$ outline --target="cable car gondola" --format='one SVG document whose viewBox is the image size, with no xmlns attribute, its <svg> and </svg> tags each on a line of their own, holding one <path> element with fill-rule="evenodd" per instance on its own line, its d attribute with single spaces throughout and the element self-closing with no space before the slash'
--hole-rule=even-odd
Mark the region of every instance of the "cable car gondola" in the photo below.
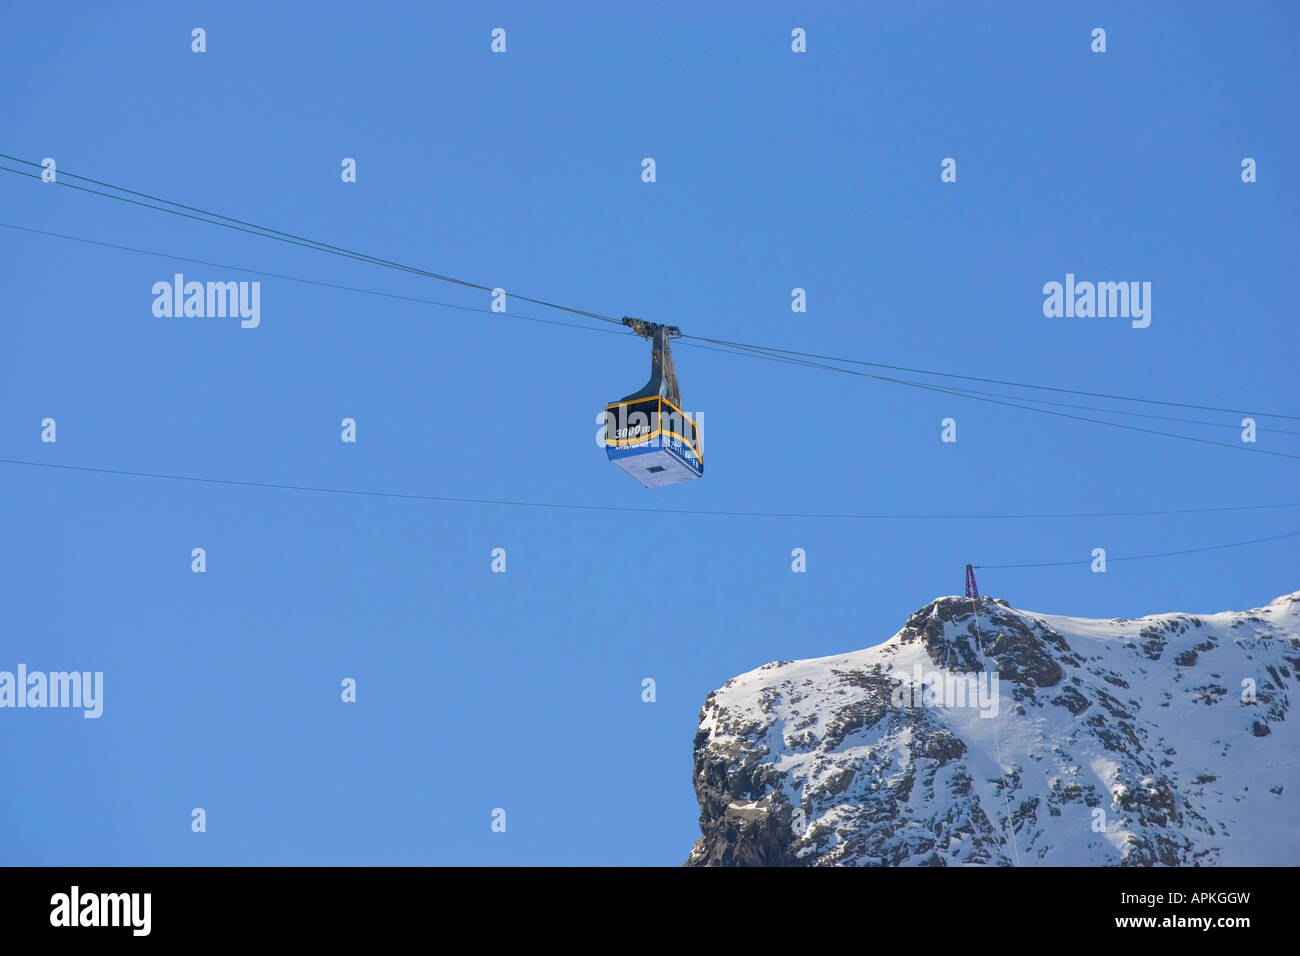
<svg viewBox="0 0 1300 956">
<path fill-rule="evenodd" d="M 679 328 L 625 317 L 622 323 L 652 342 L 652 367 L 650 379 L 642 389 L 626 397 L 606 405 L 605 445 L 608 458 L 644 486 L 652 488 L 703 477 L 703 464 L 698 431 L 694 421 L 682 411 L 678 384 L 668 339 L 682 335 Z"/>
</svg>

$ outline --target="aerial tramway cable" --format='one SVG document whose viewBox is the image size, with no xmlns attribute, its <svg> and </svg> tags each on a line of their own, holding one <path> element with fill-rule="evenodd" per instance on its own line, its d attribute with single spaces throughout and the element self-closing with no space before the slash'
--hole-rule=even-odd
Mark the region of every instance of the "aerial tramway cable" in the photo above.
<svg viewBox="0 0 1300 956">
<path fill-rule="evenodd" d="M 492 287 L 451 276 L 422 269 L 251 222 L 66 171 L 61 169 L 57 175 L 95 184 L 127 195 L 115 195 L 55 179 L 55 184 L 99 196 L 277 241 L 482 291 L 493 291 Z M 905 372 L 1118 401 L 1300 421 L 1300 416 L 1112 394 L 910 367 L 739 342 L 703 336 L 683 335 L 683 339 L 710 344 L 754 356 L 763 353 L 786 360 L 812 359 Z M 621 325 L 621 318 L 511 292 L 512 298 L 615 325 Z M 40 169 L 40 164 L 0 152 L 0 158 Z M 40 175 L 0 166 L 0 170 L 39 181 Z M 885 381 L 901 382 L 895 379 L 881 378 Z"/>
</svg>

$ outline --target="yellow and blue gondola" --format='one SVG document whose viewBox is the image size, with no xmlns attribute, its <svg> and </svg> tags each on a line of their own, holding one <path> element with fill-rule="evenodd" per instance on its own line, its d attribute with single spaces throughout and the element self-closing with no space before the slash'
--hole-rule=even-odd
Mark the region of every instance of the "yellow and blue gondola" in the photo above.
<svg viewBox="0 0 1300 956">
<path fill-rule="evenodd" d="M 643 337 L 652 340 L 652 369 L 649 383 L 637 392 L 606 405 L 605 446 L 609 460 L 647 487 L 656 487 L 696 479 L 703 475 L 703 464 L 699 432 L 695 422 L 681 408 L 680 392 L 668 342 L 669 338 L 681 335 L 678 328 L 625 317 L 622 321 Z"/>
</svg>

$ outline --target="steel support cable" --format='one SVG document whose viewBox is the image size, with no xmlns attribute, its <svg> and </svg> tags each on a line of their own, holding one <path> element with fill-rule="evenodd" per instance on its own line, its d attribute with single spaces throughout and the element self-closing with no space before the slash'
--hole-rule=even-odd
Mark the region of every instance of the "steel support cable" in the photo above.
<svg viewBox="0 0 1300 956">
<path fill-rule="evenodd" d="M 1227 549 L 1274 541 L 1300 536 L 1300 531 L 1294 531 L 1276 535 L 1222 544 L 1164 552 L 1106 558 L 1107 563 L 1169 557 Z M 1075 560 L 1013 564 L 995 564 L 975 565 L 976 568 L 989 569 L 1017 569 L 1089 565 L 1092 559 L 1073 559 Z"/>
<path fill-rule="evenodd" d="M 887 370 L 938 376 L 976 382 L 1063 393 L 1105 399 L 1227 413 L 1286 419 L 1300 422 L 1300 416 L 1226 408 L 1189 403 L 1175 402 L 1048 386 L 893 365 L 743 343 L 692 335 L 683 335 L 683 339 L 692 339 L 719 345 L 767 352 L 795 358 L 814 359 L 880 368 Z"/>
<path fill-rule="evenodd" d="M 169 209 L 73 185 L 56 179 L 54 183 L 93 194 L 247 233 L 341 256 L 483 291 L 494 291 L 487 286 L 409 266 L 246 221 L 70 172 L 61 171 L 57 174 L 92 183 L 120 192 L 177 207 Z M 750 351 L 760 350 L 798 358 L 811 358 L 956 379 L 1115 400 L 1300 421 L 1300 416 L 1232 409 L 1188 403 L 1120 396 L 1097 392 L 1040 385 L 879 363 L 697 336 L 682 337 Z M 613 324 L 622 324 L 617 318 L 540 299 L 511 293 L 520 300 Z M 0 158 L 41 169 L 39 164 L 0 152 Z M 0 166 L 0 170 L 39 180 L 40 176 Z M 188 215 L 176 210 L 187 210 L 210 218 Z"/>
<path fill-rule="evenodd" d="M 634 335 L 636 333 L 590 326 L 509 312 L 495 312 L 490 309 L 475 307 L 329 282 L 145 249 L 1 222 L 0 227 L 42 236 L 176 261 L 186 262 L 338 290 L 449 309 L 610 334 Z M 1143 412 L 1135 412 L 970 389 L 953 388 L 951 393 L 966 396 L 982 395 L 1128 416 L 1236 429 L 1237 424 L 1189 419 Z M 734 348 L 687 342 L 688 347 L 777 361 L 788 362 L 784 354 L 745 353 Z M 1300 432 L 1261 426 L 1259 432 L 1300 436 Z"/>
<path fill-rule="evenodd" d="M 1087 422 L 1137 432 L 1227 448 L 1248 453 L 1300 460 L 1299 455 L 1168 432 L 1045 409 L 1008 401 L 984 397 L 976 394 L 924 383 L 878 375 L 807 360 L 787 357 L 772 353 L 759 347 L 733 345 L 732 349 L 744 349 L 750 354 L 776 361 L 857 376 L 970 399 L 1072 420 Z"/>
<path fill-rule="evenodd" d="M 511 312 L 496 312 L 487 308 L 475 307 L 329 282 L 256 269 L 117 244 L 33 228 L 0 221 L 0 227 L 53 238 L 57 238 L 100 247 L 170 260 L 191 263 L 314 286 L 461 311 L 602 333 L 631 336 L 636 334 L 622 326 L 618 329 L 591 326 Z"/>
<path fill-rule="evenodd" d="M 494 291 L 493 287 L 426 270 L 263 226 L 196 207 L 105 183 L 65 171 L 59 171 L 58 175 L 82 180 L 153 201 L 147 202 L 72 184 L 56 178 L 53 184 L 187 219 L 215 225 L 235 231 L 318 251 L 486 292 Z M 511 297 L 530 303 L 620 325 L 620 319 L 511 292 Z M 41 176 L 0 166 L 0 170 L 40 181 Z M 34 166 L 39 165 L 0 153 L 0 158 Z M 164 203 L 178 208 L 170 209 L 153 203 Z"/>
<path fill-rule="evenodd" d="M 364 497 L 579 511 L 631 513 L 708 517 L 820 520 L 1035 520 L 1151 517 L 1300 508 L 1300 501 L 1276 503 L 1191 508 L 1101 512 L 1007 513 L 964 514 L 952 513 L 816 513 L 658 508 L 549 502 L 380 491 L 160 473 L 4 458 L 0 464 L 55 470 L 217 485 Z"/>
</svg>

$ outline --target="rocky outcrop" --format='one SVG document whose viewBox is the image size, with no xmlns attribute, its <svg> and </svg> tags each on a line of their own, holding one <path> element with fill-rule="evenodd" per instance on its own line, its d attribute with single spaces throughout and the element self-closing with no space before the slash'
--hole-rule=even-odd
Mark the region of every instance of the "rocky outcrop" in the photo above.
<svg viewBox="0 0 1300 956">
<path fill-rule="evenodd" d="M 1289 692 L 1300 669 L 1300 591 L 1251 611 L 1104 621 L 1034 614 L 993 599 L 940 598 L 913 614 L 898 633 L 881 645 L 837 657 L 771 663 L 734 679 L 707 696 L 695 740 L 694 775 L 702 835 L 690 853 L 688 865 L 1095 865 L 1294 864 L 1300 861 L 1300 836 L 1293 819 L 1300 783 L 1300 735 L 1288 718 Z"/>
</svg>

